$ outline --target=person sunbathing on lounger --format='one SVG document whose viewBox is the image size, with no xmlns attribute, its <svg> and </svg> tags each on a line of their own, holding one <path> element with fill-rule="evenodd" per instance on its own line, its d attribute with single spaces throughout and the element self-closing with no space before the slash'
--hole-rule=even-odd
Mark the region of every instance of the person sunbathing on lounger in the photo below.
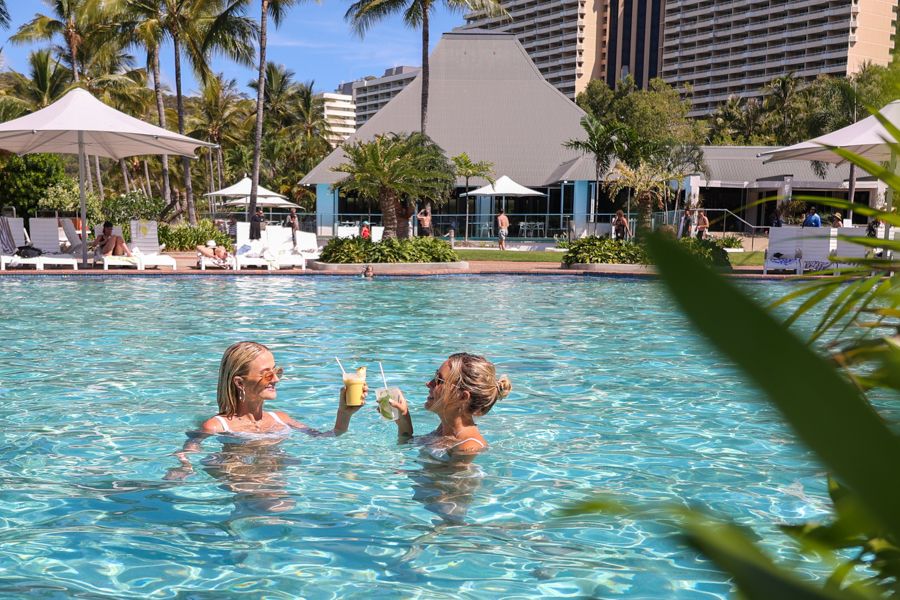
<svg viewBox="0 0 900 600">
<path fill-rule="evenodd" d="M 210 240 L 204 245 L 200 245 L 196 246 L 197 253 L 212 259 L 215 265 L 224 268 L 231 268 L 233 256 L 230 254 L 224 246 L 218 246 L 214 240 Z"/>
<path fill-rule="evenodd" d="M 91 249 L 99 248 L 101 252 L 104 256 L 134 256 L 128 248 L 123 238 L 113 234 L 113 224 L 107 220 L 103 225 L 102 234 L 94 239 L 90 246 Z"/>
</svg>

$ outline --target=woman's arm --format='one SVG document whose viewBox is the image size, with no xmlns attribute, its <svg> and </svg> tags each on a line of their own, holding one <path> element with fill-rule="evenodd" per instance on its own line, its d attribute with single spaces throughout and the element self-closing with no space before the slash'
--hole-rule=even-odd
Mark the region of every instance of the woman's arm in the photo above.
<svg viewBox="0 0 900 600">
<path fill-rule="evenodd" d="M 330 431 L 320 431 L 310 427 L 294 419 L 285 413 L 280 411 L 274 411 L 286 424 L 307 434 L 314 437 L 335 437 L 341 435 L 347 431 L 352 417 L 365 403 L 365 398 L 368 391 L 368 386 L 364 384 L 362 392 L 363 403 L 358 406 L 347 406 L 346 401 L 346 388 L 341 388 L 339 405 L 336 416 L 334 428 Z"/>
<path fill-rule="evenodd" d="M 401 391 L 396 401 L 391 398 L 390 405 L 398 409 L 400 415 L 396 422 L 398 429 L 398 438 L 400 442 L 407 442 L 413 435 L 413 426 L 409 412 L 407 401 Z"/>
<path fill-rule="evenodd" d="M 202 441 L 212 434 L 205 430 L 198 432 L 189 432 L 188 437 L 181 450 L 174 453 L 174 456 L 181 462 L 180 466 L 169 469 L 163 479 L 179 481 L 184 479 L 193 473 L 193 467 L 187 454 L 199 452 L 201 448 Z"/>
</svg>

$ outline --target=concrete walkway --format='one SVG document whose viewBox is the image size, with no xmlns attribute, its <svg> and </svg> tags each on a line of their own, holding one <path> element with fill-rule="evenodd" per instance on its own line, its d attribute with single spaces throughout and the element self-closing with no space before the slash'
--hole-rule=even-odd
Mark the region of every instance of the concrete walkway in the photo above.
<svg viewBox="0 0 900 600">
<path fill-rule="evenodd" d="M 61 276 L 102 276 L 106 275 L 147 276 L 196 275 L 215 277 L 220 276 L 276 276 L 281 275 L 300 276 L 333 276 L 337 274 L 313 270 L 285 269 L 275 271 L 259 268 L 243 269 L 237 272 L 224 269 L 212 268 L 202 271 L 197 267 L 195 252 L 168 253 L 175 257 L 178 268 L 174 273 L 171 269 L 148 269 L 140 272 L 133 268 L 120 268 L 112 267 L 107 271 L 89 266 L 74 272 L 71 268 L 37 270 L 32 266 L 17 268 L 9 268 L 5 271 L 0 271 L 0 276 L 42 275 Z M 607 276 L 652 277 L 645 268 L 639 266 L 633 269 L 626 265 L 615 265 L 601 266 L 589 272 L 565 269 L 560 263 L 532 262 L 469 261 L 469 269 L 465 271 L 450 271 L 435 269 L 416 269 L 412 264 L 406 275 L 412 276 L 458 274 L 462 275 L 485 274 L 580 276 Z M 733 276 L 747 278 L 784 279 L 791 275 L 762 275 L 762 267 L 734 267 Z"/>
</svg>

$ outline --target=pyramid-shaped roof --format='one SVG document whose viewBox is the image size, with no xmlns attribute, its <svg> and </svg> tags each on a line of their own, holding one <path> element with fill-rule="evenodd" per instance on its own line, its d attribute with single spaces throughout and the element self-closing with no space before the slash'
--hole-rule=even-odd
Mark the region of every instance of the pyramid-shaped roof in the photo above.
<svg viewBox="0 0 900 600">
<path fill-rule="evenodd" d="M 569 179 L 593 179 L 593 160 L 563 146 L 564 141 L 584 138 L 584 131 L 579 122 L 586 113 L 544 79 L 514 35 L 506 33 L 475 30 L 444 33 L 431 57 L 427 134 L 451 157 L 464 152 L 474 161 L 492 161 L 494 174 L 504 174 L 526 186 L 538 187 L 556 183 L 555 174 L 565 171 Z M 421 73 L 345 142 L 367 141 L 382 133 L 419 131 L 420 121 Z M 302 184 L 334 184 L 346 176 L 331 169 L 347 160 L 339 147 L 302 179 Z M 479 185 L 481 181 L 471 180 L 469 185 Z"/>
</svg>

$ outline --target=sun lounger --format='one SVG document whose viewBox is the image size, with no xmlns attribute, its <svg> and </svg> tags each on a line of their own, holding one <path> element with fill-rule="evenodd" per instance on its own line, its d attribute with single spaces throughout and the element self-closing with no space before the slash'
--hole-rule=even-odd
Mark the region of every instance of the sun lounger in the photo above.
<svg viewBox="0 0 900 600">
<path fill-rule="evenodd" d="M 55 217 L 53 218 L 29 218 L 29 225 L 31 236 L 32 246 L 41 250 L 42 254 L 37 258 L 41 264 L 40 271 L 47 265 L 70 266 L 76 271 L 81 258 L 61 252 L 58 221 Z"/>
<path fill-rule="evenodd" d="M 379 242 L 383 240 L 384 226 L 373 226 L 370 231 L 371 233 L 371 242 Z M 315 242 L 315 234 L 311 233 L 307 235 L 312 235 Z M 315 253 L 318 254 L 318 249 Z"/>
<path fill-rule="evenodd" d="M 177 265 L 174 257 L 160 253 L 165 248 L 159 244 L 158 235 L 158 226 L 157 221 L 132 220 L 130 224 L 131 232 L 132 250 L 138 260 L 138 269 L 143 270 L 147 267 L 161 267 L 166 266 L 171 267 L 173 271 L 177 270 Z"/>
<path fill-rule="evenodd" d="M 861 266 L 854 259 L 864 259 L 869 255 L 873 255 L 871 248 L 843 238 L 866 237 L 866 230 L 862 227 L 842 227 L 837 230 L 837 237 L 834 249 L 831 258 L 836 274 L 842 267 L 849 268 L 853 268 Z"/>
<path fill-rule="evenodd" d="M 33 265 L 38 270 L 43 270 L 43 264 L 40 260 L 40 257 L 30 258 L 25 258 L 15 255 L 18 247 L 27 245 L 28 241 L 27 234 L 25 231 L 23 218 L 9 217 L 11 218 L 0 217 L 0 262 L 0 270 L 5 270 L 7 265 L 14 266 Z"/>
<path fill-rule="evenodd" d="M 319 258 L 321 249 L 319 248 L 316 234 L 309 232 L 298 232 L 297 237 L 297 250 L 308 260 L 314 260 Z M 372 229 L 373 241 L 380 241 L 383 234 L 384 227 L 376 227 Z M 376 228 L 380 237 L 375 238 Z"/>
<path fill-rule="evenodd" d="M 276 268 L 273 257 L 269 256 L 266 248 L 263 243 L 262 239 L 258 240 L 249 240 L 249 231 L 250 223 L 246 222 L 239 222 L 237 225 L 237 236 L 235 258 L 235 270 L 239 270 L 243 267 L 260 267 L 272 270 Z"/>
<path fill-rule="evenodd" d="M 82 242 L 79 234 L 72 220 L 68 218 L 62 218 L 60 219 L 68 244 L 64 251 L 75 256 L 80 256 L 81 252 Z"/>
<path fill-rule="evenodd" d="M 802 273 L 801 227 L 772 227 L 769 231 L 769 242 L 765 255 L 763 269 L 765 275 L 770 270 L 784 270 L 793 271 L 798 274 Z"/>
<path fill-rule="evenodd" d="M 800 244 L 801 252 L 801 273 L 805 271 L 825 271 L 832 267 L 831 256 L 835 241 L 832 228 L 828 227 L 810 228 L 801 228 Z"/>
<path fill-rule="evenodd" d="M 99 262 L 103 264 L 103 270 L 108 270 L 109 266 L 114 266 L 133 267 L 140 270 L 140 265 L 136 257 L 132 257 L 121 255 L 103 255 L 100 248 L 95 247 L 93 261 L 95 268 Z M 102 235 L 103 227 L 102 223 L 95 226 L 95 238 Z M 122 237 L 123 235 L 121 226 L 114 226 L 112 234 Z"/>
</svg>

